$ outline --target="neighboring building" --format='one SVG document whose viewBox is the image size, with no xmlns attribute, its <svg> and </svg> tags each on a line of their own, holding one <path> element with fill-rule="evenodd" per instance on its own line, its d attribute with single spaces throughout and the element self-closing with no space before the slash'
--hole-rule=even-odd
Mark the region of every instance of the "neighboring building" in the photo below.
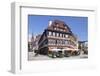
<svg viewBox="0 0 100 76">
<path fill-rule="evenodd" d="M 32 44 L 34 40 L 34 39 L 33 35 L 30 35 L 29 33 L 28 40 L 28 52 L 33 52 L 32 48 L 33 49 L 32 45 L 33 47 L 33 44 Z"/>
<path fill-rule="evenodd" d="M 49 21 L 49 24 L 47 28 L 46 28 L 41 36 L 41 37 L 38 43 L 39 47 L 39 53 L 41 54 L 48 55 L 52 53 L 53 52 L 60 52 L 60 53 L 64 54 L 68 51 L 70 51 L 70 53 L 75 52 L 73 51 L 78 51 L 78 42 L 77 38 L 73 33 L 69 27 L 65 22 L 59 20 L 55 20 L 53 21 Z"/>
<path fill-rule="evenodd" d="M 34 50 L 38 50 L 39 46 L 38 47 L 38 42 L 41 36 L 40 34 L 36 36 L 34 41 L 33 42 L 33 46 Z"/>
<path fill-rule="evenodd" d="M 86 41 L 79 41 L 78 44 L 79 45 L 78 48 L 82 54 L 88 54 L 88 42 Z"/>
<path fill-rule="evenodd" d="M 36 36 L 34 36 L 33 33 L 28 42 L 28 46 L 29 52 L 33 52 L 34 50 L 38 50 L 38 42 L 41 36 L 40 34 Z"/>
</svg>

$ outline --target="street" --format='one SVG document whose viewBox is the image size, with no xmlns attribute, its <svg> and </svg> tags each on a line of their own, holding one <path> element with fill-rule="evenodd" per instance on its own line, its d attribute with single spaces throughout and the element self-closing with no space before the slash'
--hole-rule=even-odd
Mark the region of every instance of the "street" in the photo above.
<svg viewBox="0 0 100 76">
<path fill-rule="evenodd" d="M 81 59 L 88 58 L 88 55 L 84 55 L 82 54 L 77 56 L 73 56 L 60 58 L 52 58 L 46 55 L 39 55 L 35 56 L 35 53 L 31 52 L 28 52 L 28 59 L 29 61 L 36 60 L 51 60 L 55 59 L 53 60 L 58 59 Z"/>
</svg>

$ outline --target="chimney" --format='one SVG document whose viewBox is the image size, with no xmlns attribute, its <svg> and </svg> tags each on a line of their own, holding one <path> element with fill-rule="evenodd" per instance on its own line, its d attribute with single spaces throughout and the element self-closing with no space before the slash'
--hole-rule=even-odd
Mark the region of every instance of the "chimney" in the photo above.
<svg viewBox="0 0 100 76">
<path fill-rule="evenodd" d="M 50 27 L 52 25 L 52 21 L 50 19 L 49 24 Z"/>
</svg>

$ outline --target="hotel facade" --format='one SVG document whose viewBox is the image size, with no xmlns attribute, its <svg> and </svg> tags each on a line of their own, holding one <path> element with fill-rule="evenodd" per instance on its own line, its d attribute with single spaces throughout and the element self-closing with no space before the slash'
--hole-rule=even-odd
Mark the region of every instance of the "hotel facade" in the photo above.
<svg viewBox="0 0 100 76">
<path fill-rule="evenodd" d="M 39 41 L 38 44 L 39 47 L 38 52 L 40 54 L 51 56 L 53 57 L 58 56 L 58 57 L 61 56 L 65 56 L 76 55 L 78 51 L 78 40 L 77 36 L 74 35 L 74 34 L 66 23 L 62 21 L 58 20 L 53 20 L 55 21 L 49 21 L 48 27 L 46 28 L 41 36 Z"/>
</svg>

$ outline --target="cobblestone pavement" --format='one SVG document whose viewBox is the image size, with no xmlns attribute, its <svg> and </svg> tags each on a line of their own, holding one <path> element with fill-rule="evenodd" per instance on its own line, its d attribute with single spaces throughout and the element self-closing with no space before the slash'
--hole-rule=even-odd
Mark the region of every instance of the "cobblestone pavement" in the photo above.
<svg viewBox="0 0 100 76">
<path fill-rule="evenodd" d="M 88 55 L 85 55 L 73 56 L 60 58 L 52 58 L 45 55 L 39 55 L 35 56 L 35 53 L 31 52 L 29 52 L 28 55 L 28 59 L 29 61 L 36 60 L 46 60 L 59 59 L 83 59 L 81 58 L 85 59 L 83 58 L 88 58 Z"/>
</svg>

